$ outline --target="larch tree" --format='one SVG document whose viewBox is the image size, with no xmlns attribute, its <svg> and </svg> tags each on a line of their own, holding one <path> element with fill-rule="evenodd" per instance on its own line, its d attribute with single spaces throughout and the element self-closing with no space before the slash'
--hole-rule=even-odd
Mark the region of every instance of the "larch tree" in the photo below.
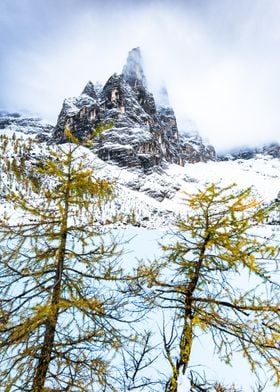
<svg viewBox="0 0 280 392">
<path fill-rule="evenodd" d="M 121 323 L 131 321 L 125 290 L 121 289 L 123 278 L 119 262 L 120 252 L 115 240 L 97 223 L 103 205 L 113 197 L 114 186 L 106 180 L 97 178 L 93 170 L 89 169 L 81 152 L 82 147 L 76 144 L 77 140 L 67 131 L 70 142 L 49 150 L 49 157 L 39 162 L 30 178 L 32 183 L 28 189 L 38 188 L 36 192 L 13 191 L 6 197 L 11 207 L 11 215 L 1 216 L 0 227 L 0 382 L 3 391 L 30 391 L 37 392 L 57 390 L 90 391 L 115 390 L 114 385 L 110 385 L 110 362 L 127 337 L 120 327 Z"/>
<path fill-rule="evenodd" d="M 165 322 L 162 332 L 164 352 L 171 369 L 171 375 L 164 390 L 171 392 L 177 392 L 179 376 L 190 374 L 189 364 L 194 339 L 206 333 L 212 337 L 216 353 L 226 362 L 230 364 L 233 352 L 241 352 L 248 361 L 253 372 L 257 372 L 260 367 L 268 367 L 272 372 L 275 382 L 279 384 L 280 380 L 279 360 L 280 356 L 280 326 L 279 283 L 276 279 L 277 261 L 280 246 L 274 241 L 263 238 L 257 229 L 267 218 L 269 210 L 253 199 L 250 188 L 239 192 L 232 186 L 221 188 L 215 185 L 211 185 L 193 195 L 185 195 L 188 211 L 186 218 L 177 222 L 171 245 L 163 245 L 164 256 L 150 265 L 142 265 L 137 269 L 141 275 L 146 274 L 146 280 L 140 281 L 145 290 L 141 292 L 148 304 L 163 309 Z M 238 281 L 242 276 L 243 286 Z"/>
</svg>

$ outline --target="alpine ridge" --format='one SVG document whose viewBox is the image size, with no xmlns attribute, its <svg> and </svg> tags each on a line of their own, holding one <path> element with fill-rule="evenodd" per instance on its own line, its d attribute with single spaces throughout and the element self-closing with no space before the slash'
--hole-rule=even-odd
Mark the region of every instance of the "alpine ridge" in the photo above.
<svg viewBox="0 0 280 392">
<path fill-rule="evenodd" d="M 65 99 L 55 127 L 51 137 L 51 142 L 60 143 L 66 141 L 64 131 L 68 127 L 78 139 L 83 141 L 89 139 L 93 129 L 100 124 L 107 124 L 108 128 L 95 140 L 94 150 L 100 159 L 107 161 L 113 161 L 122 167 L 141 168 L 146 172 L 157 166 L 162 166 L 165 162 L 174 163 L 182 166 L 187 162 L 204 162 L 217 159 L 214 147 L 204 144 L 199 135 L 194 137 L 187 134 L 181 135 L 178 130 L 175 114 L 169 103 L 167 90 L 163 86 L 160 102 L 156 102 L 152 93 L 148 90 L 146 77 L 143 68 L 143 63 L 140 48 L 134 48 L 129 52 L 127 60 L 121 74 L 113 74 L 101 89 L 89 81 L 83 90 L 81 96 Z"/>
</svg>

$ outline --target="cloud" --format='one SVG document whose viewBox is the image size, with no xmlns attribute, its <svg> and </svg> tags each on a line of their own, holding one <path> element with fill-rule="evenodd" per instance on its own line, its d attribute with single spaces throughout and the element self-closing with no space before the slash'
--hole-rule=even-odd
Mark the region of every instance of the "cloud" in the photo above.
<svg viewBox="0 0 280 392">
<path fill-rule="evenodd" d="M 55 123 L 64 97 L 79 95 L 88 80 L 105 82 L 112 73 L 121 71 L 128 52 L 132 47 L 141 46 L 144 57 L 146 71 L 150 88 L 154 93 L 163 81 L 168 88 L 171 102 L 176 112 L 180 128 L 184 130 L 188 118 L 194 121 L 203 137 L 207 138 L 220 150 L 241 145 L 251 145 L 279 139 L 280 117 L 277 112 L 280 99 L 280 56 L 279 52 L 280 30 L 279 22 L 280 6 L 278 0 L 214 0 L 207 2 L 201 0 L 177 1 L 133 1 L 47 0 L 43 1 L 27 0 L 2 0 L 0 6 L 1 61 L 0 70 L 0 81 L 1 87 L 0 106 L 10 109 L 24 109 L 38 113 Z"/>
</svg>

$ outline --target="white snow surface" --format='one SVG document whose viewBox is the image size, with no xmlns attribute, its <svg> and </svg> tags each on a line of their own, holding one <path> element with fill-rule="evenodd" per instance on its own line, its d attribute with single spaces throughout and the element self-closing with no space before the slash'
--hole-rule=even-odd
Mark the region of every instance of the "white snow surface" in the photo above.
<svg viewBox="0 0 280 392">
<path fill-rule="evenodd" d="M 255 159 L 247 160 L 226 161 L 188 164 L 184 167 L 173 164 L 168 166 L 162 173 L 155 172 L 148 175 L 127 169 L 121 168 L 109 163 L 105 163 L 95 158 L 95 162 L 99 166 L 98 173 L 103 176 L 116 180 L 119 185 L 118 190 L 118 199 L 121 204 L 125 203 L 126 207 L 134 208 L 135 207 L 145 215 L 152 218 L 145 225 L 152 228 L 158 228 L 164 226 L 168 226 L 172 221 L 174 217 L 183 216 L 188 211 L 184 199 L 184 193 L 192 193 L 203 188 L 206 184 L 219 183 L 222 187 L 235 183 L 238 189 L 252 187 L 253 194 L 258 200 L 268 203 L 275 200 L 280 190 L 280 160 L 261 156 Z M 161 212 L 164 216 L 164 220 L 160 219 L 158 215 L 153 213 L 154 208 Z M 163 194 L 161 202 L 156 198 L 149 196 Z M 138 189 L 138 191 L 133 191 L 127 187 Z"/>
<path fill-rule="evenodd" d="M 114 181 L 116 185 L 116 198 L 105 209 L 104 214 L 109 216 L 117 213 L 125 216 L 133 212 L 137 225 L 149 228 L 163 228 L 170 225 L 177 219 L 184 216 L 188 211 L 184 200 L 184 193 L 192 193 L 203 188 L 206 184 L 217 183 L 224 186 L 236 183 L 239 189 L 252 187 L 254 195 L 257 199 L 268 203 L 275 200 L 280 190 L 280 160 L 261 155 L 254 159 L 246 160 L 222 161 L 187 164 L 183 167 L 175 164 L 166 164 L 165 168 L 161 168 L 145 175 L 142 170 L 123 168 L 117 166 L 110 161 L 105 162 L 100 160 L 90 149 L 80 146 L 78 152 L 87 162 L 88 166 L 94 168 L 96 176 Z M 34 142 L 30 156 L 43 158 L 47 150 L 47 144 Z M 14 142 L 11 137 L 9 147 L 4 154 L 11 157 L 14 153 L 13 144 Z M 26 142 L 26 136 L 19 132 L 16 137 Z M 5 202 L 0 200 L 0 214 L 3 210 Z M 2 173 L 2 185 L 5 180 L 5 173 Z M 7 136 L 6 130 L 1 132 Z"/>
</svg>

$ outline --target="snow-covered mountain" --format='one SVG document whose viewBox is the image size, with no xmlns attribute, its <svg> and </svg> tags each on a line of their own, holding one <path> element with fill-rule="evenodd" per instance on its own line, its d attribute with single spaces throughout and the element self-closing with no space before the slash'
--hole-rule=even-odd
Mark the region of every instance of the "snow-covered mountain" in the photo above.
<svg viewBox="0 0 280 392">
<path fill-rule="evenodd" d="M 274 202 L 279 197 L 280 185 L 280 146 L 276 143 L 256 149 L 235 151 L 217 158 L 214 148 L 206 144 L 198 134 L 191 133 L 182 135 L 178 129 L 175 114 L 169 103 L 167 91 L 163 87 L 160 97 L 160 102 L 156 102 L 152 94 L 148 91 L 146 79 L 143 69 L 140 49 L 136 48 L 130 52 L 122 73 L 111 76 L 104 87 L 88 83 L 80 96 L 65 100 L 56 125 L 52 126 L 35 117 L 21 115 L 17 113 L 0 112 L 1 162 L 0 168 L 1 176 L 0 202 L 2 211 L 6 208 L 5 193 L 17 186 L 17 178 L 8 175 L 8 166 L 14 164 L 21 170 L 21 161 L 31 165 L 48 154 L 48 149 L 66 141 L 64 130 L 68 127 L 81 142 L 91 137 L 92 130 L 102 123 L 108 124 L 108 129 L 95 139 L 92 148 L 80 147 L 80 153 L 85 154 L 89 166 L 95 166 L 97 175 L 115 181 L 117 185 L 116 199 L 106 206 L 102 220 L 118 213 L 125 217 L 125 222 L 144 227 L 168 226 L 187 212 L 184 202 L 184 192 L 190 193 L 203 186 L 207 183 L 218 182 L 224 185 L 235 183 L 241 188 L 252 186 L 256 197 L 267 203 Z M 280 213 L 275 212 L 270 221 L 279 224 Z"/>
<path fill-rule="evenodd" d="M 67 126 L 81 141 L 89 138 L 92 132 L 100 123 L 109 124 L 109 128 L 96 140 L 95 151 L 102 160 L 111 160 L 123 167 L 137 167 L 147 171 L 154 167 L 168 162 L 182 165 L 186 162 L 193 162 L 215 160 L 216 156 L 214 148 L 204 143 L 199 135 L 193 136 L 185 134 L 181 135 L 178 130 L 176 118 L 173 110 L 170 106 L 166 88 L 161 89 L 160 102 L 156 102 L 152 93 L 148 91 L 146 78 L 143 70 L 141 53 L 139 48 L 135 48 L 128 55 L 127 61 L 121 75 L 113 74 L 102 88 L 94 86 L 92 82 L 88 82 L 80 96 L 65 100 L 56 125 L 51 138 L 52 142 L 61 142 L 65 140 L 64 131 Z"/>
</svg>

